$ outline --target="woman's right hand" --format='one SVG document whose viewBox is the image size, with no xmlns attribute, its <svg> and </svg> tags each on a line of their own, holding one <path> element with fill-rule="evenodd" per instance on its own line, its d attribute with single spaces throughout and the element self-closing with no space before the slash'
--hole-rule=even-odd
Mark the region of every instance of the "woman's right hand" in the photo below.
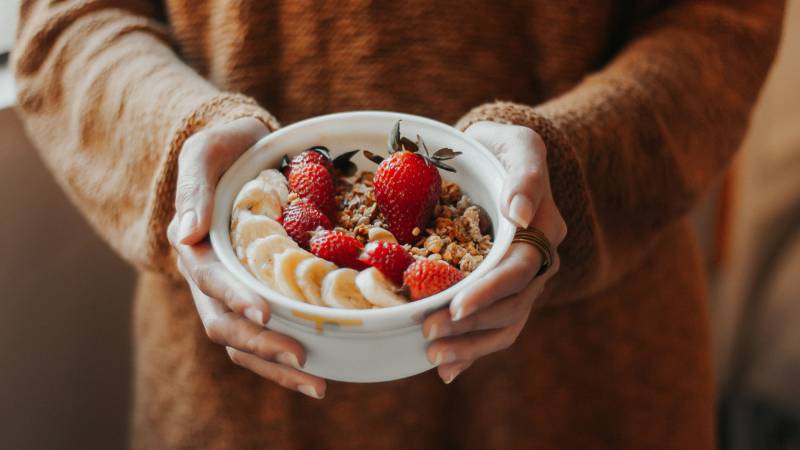
<svg viewBox="0 0 800 450">
<path fill-rule="evenodd" d="M 260 297 L 234 278 L 216 257 L 207 239 L 213 207 L 214 190 L 222 174 L 241 154 L 269 131 L 258 119 L 243 118 L 201 131 L 187 139 L 179 155 L 176 200 L 176 213 L 168 228 L 168 237 L 178 256 L 178 268 L 190 287 L 198 313 L 208 336 L 213 342 L 225 346 L 229 356 L 233 362 L 285 387 L 315 398 L 323 398 L 326 390 L 325 380 L 300 371 L 305 359 L 305 353 L 300 343 L 289 337 L 264 328 L 270 317 L 269 305 Z"/>
</svg>

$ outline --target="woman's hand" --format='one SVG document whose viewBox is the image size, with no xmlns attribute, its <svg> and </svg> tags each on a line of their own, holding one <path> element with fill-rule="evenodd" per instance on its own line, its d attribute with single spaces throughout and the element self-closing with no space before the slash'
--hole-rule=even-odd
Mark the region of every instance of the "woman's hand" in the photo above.
<svg viewBox="0 0 800 450">
<path fill-rule="evenodd" d="M 545 286 L 545 282 L 559 270 L 559 259 L 556 252 L 550 268 L 540 276 L 536 276 L 543 261 L 540 251 L 532 245 L 524 243 L 513 243 L 499 265 L 477 282 L 471 288 L 456 295 L 449 308 L 435 312 L 426 319 L 423 325 L 423 333 L 432 343 L 428 349 L 428 359 L 438 367 L 438 373 L 445 383 L 449 383 L 478 358 L 507 348 L 513 344 L 527 321 L 534 302 Z M 478 121 L 465 131 L 493 151 L 509 172 L 502 196 L 502 214 L 520 227 L 532 226 L 543 232 L 555 249 L 566 236 L 567 227 L 554 202 L 550 188 L 545 144 L 536 132 L 525 127 Z"/>
<path fill-rule="evenodd" d="M 187 281 L 206 333 L 213 342 L 225 346 L 229 356 L 233 362 L 283 386 L 315 398 L 324 398 L 326 387 L 324 380 L 298 370 L 305 361 L 304 349 L 292 338 L 263 328 L 271 315 L 266 302 L 235 279 L 217 259 L 206 238 L 210 228 L 214 191 L 219 179 L 226 169 L 248 148 L 267 133 L 268 129 L 259 121 L 253 118 L 243 118 L 196 133 L 185 142 L 179 157 L 176 198 L 176 214 L 168 229 L 168 238 L 178 254 L 178 268 Z"/>
</svg>

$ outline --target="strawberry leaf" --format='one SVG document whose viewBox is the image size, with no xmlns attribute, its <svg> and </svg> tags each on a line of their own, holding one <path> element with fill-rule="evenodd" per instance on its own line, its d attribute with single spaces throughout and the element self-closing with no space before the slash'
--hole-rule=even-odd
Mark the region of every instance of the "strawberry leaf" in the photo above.
<svg viewBox="0 0 800 450">
<path fill-rule="evenodd" d="M 432 157 L 437 160 L 447 160 L 455 158 L 457 156 L 462 154 L 462 152 L 455 151 L 449 148 L 442 148 L 433 153 Z"/>
<path fill-rule="evenodd" d="M 409 139 L 405 137 L 401 137 L 400 142 L 401 148 L 404 150 L 409 151 L 413 153 L 416 153 L 419 149 L 418 145 Z"/>
<path fill-rule="evenodd" d="M 371 152 L 367 150 L 362 150 L 363 153 L 366 158 L 373 162 L 377 164 L 380 164 L 384 159 L 384 158 Z"/>
<path fill-rule="evenodd" d="M 456 172 L 455 168 L 452 167 L 439 160 L 431 160 L 432 163 L 437 167 L 443 170 L 455 173 Z"/>
<path fill-rule="evenodd" d="M 417 136 L 417 140 L 418 144 L 422 147 L 427 157 L 430 158 L 430 153 L 424 141 L 418 133 Z"/>
<path fill-rule="evenodd" d="M 285 168 L 290 166 L 290 162 L 291 162 L 288 156 L 288 155 L 285 154 L 281 159 L 280 166 L 279 164 L 279 169 L 282 173 L 283 172 Z"/>
<path fill-rule="evenodd" d="M 356 149 L 344 153 L 336 157 L 333 161 L 333 166 L 338 170 L 345 176 L 349 177 L 354 175 L 357 171 L 357 167 L 351 160 L 353 156 L 360 151 Z"/>
<path fill-rule="evenodd" d="M 390 133 L 388 141 L 388 150 L 389 154 L 402 150 L 400 130 L 400 120 L 393 126 L 393 127 Z"/>
<path fill-rule="evenodd" d="M 306 149 L 309 151 L 313 151 L 327 158 L 327 159 L 331 159 L 331 156 L 330 151 L 327 147 L 323 146 L 313 146 Z"/>
</svg>

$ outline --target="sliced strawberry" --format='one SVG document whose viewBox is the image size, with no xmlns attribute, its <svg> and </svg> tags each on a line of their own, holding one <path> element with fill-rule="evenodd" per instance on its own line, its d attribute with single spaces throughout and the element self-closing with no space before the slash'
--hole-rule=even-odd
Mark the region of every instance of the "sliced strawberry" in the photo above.
<svg viewBox="0 0 800 450">
<path fill-rule="evenodd" d="M 316 205 L 309 201 L 301 198 L 293 202 L 284 208 L 281 218 L 281 222 L 288 235 L 298 243 L 302 247 L 307 248 L 311 234 L 319 228 L 327 229 L 331 229 L 332 225 L 328 217 L 319 210 Z"/>
<path fill-rule="evenodd" d="M 363 249 L 363 245 L 354 236 L 342 231 L 320 231 L 313 236 L 310 241 L 310 248 L 312 253 L 335 264 L 340 267 L 346 267 L 358 270 L 363 270 L 368 266 L 358 259 Z"/>
<path fill-rule="evenodd" d="M 378 242 L 371 242 L 367 244 L 359 259 L 364 263 L 378 269 L 389 279 L 399 286 L 403 284 L 403 273 L 414 260 L 413 256 L 400 245 L 393 242 L 382 241 Z"/>
<path fill-rule="evenodd" d="M 313 203 L 324 213 L 330 217 L 334 214 L 336 209 L 334 181 L 331 173 L 324 165 L 313 163 L 293 167 L 288 178 L 289 184 L 289 189 L 294 192 L 300 197 L 308 200 Z"/>
<path fill-rule="evenodd" d="M 446 263 L 424 259 L 416 261 L 409 266 L 404 273 L 403 278 L 405 288 L 407 288 L 411 299 L 416 300 L 431 296 L 448 288 L 464 278 L 464 273 Z"/>
</svg>

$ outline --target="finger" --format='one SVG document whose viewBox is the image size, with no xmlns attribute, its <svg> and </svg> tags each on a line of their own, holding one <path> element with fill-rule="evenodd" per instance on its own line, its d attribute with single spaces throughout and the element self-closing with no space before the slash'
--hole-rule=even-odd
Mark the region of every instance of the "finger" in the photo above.
<svg viewBox="0 0 800 450">
<path fill-rule="evenodd" d="M 467 317 L 457 321 L 451 320 L 449 309 L 442 309 L 428 316 L 423 323 L 423 335 L 429 340 L 434 340 L 440 338 L 461 335 L 471 332 L 503 328 L 511 325 L 521 320 L 526 320 L 530 313 L 533 303 L 541 292 L 543 287 L 542 283 L 532 283 L 520 293 L 502 299 L 487 307 L 479 310 Z"/>
<path fill-rule="evenodd" d="M 179 242 L 189 244 L 198 242 L 207 234 L 210 226 L 214 188 L 223 172 L 248 148 L 267 133 L 266 127 L 255 118 L 242 118 L 229 123 L 200 132 L 186 140 L 179 155 L 175 202 L 176 214 L 179 219 Z"/>
<path fill-rule="evenodd" d="M 273 360 L 292 367 L 299 368 L 305 364 L 305 353 L 301 344 L 288 336 L 268 330 L 245 319 L 229 310 L 220 302 L 202 293 L 196 285 L 190 280 L 189 284 L 200 319 L 209 338 L 212 342 L 222 345 L 229 346 L 254 355 L 266 360 Z"/>
<path fill-rule="evenodd" d="M 440 365 L 437 369 L 439 375 L 445 384 L 449 384 L 460 374 L 464 371 L 471 366 L 474 361 L 469 361 L 467 362 L 462 362 Z"/>
<path fill-rule="evenodd" d="M 322 379 L 295 369 L 261 359 L 256 356 L 238 350 L 227 346 L 227 350 L 230 358 L 234 363 L 251 371 L 286 388 L 300 392 L 310 397 L 318 399 L 324 398 L 326 391 L 326 382 Z"/>
<path fill-rule="evenodd" d="M 525 323 L 523 320 L 511 326 L 500 329 L 475 332 L 460 336 L 440 339 L 436 340 L 428 347 L 427 356 L 430 362 L 436 366 L 460 362 L 475 360 L 486 355 L 509 348 L 515 341 Z"/>
<path fill-rule="evenodd" d="M 510 220 L 521 227 L 526 228 L 535 216 L 541 200 L 549 185 L 546 157 L 546 147 L 539 134 L 527 127 L 499 124 L 488 122 L 478 122 L 465 131 L 494 152 L 507 169 L 508 175 L 504 183 L 501 211 Z"/>
<path fill-rule="evenodd" d="M 499 264 L 488 274 L 457 294 L 450 305 L 450 310 L 453 320 L 458 321 L 468 316 L 480 308 L 485 308 L 498 300 L 523 290 L 530 282 L 536 274 L 541 264 L 542 255 L 537 248 L 525 243 L 514 243 Z"/>
<path fill-rule="evenodd" d="M 188 245 L 180 244 L 175 245 L 179 261 L 179 268 L 184 276 L 192 281 L 200 292 L 223 303 L 226 308 L 251 320 L 255 323 L 262 326 L 268 322 L 270 317 L 270 310 L 266 301 L 248 288 L 233 276 L 215 256 L 211 247 L 206 241 L 195 245 Z M 175 227 L 173 223 L 168 230 L 168 234 L 173 233 Z"/>
<path fill-rule="evenodd" d="M 539 209 L 530 226 L 541 231 L 550 243 L 554 252 L 564 240 L 568 232 L 566 223 L 562 217 L 554 201 L 550 192 L 548 192 L 540 204 Z"/>
</svg>

